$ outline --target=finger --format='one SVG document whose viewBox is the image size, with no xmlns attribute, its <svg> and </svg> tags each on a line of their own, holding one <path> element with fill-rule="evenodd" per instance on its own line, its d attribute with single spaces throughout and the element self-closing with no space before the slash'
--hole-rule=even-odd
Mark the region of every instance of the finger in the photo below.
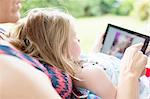
<svg viewBox="0 0 150 99">
<path fill-rule="evenodd" d="M 141 75 L 142 76 L 146 74 L 146 69 L 144 69 Z"/>
<path fill-rule="evenodd" d="M 146 55 L 148 55 L 149 57 L 150 53 L 150 44 L 149 44 L 146 50 Z"/>
<path fill-rule="evenodd" d="M 136 54 L 138 50 L 136 48 L 132 47 L 128 47 L 125 51 L 124 56 L 127 56 L 130 57 L 128 56 L 132 57 Z"/>
<path fill-rule="evenodd" d="M 134 54 L 135 60 L 138 60 L 139 58 L 143 59 L 140 61 L 144 61 L 145 57 L 145 54 L 144 56 L 142 51 L 140 51 L 136 50 L 138 51 Z"/>
<path fill-rule="evenodd" d="M 146 66 L 148 61 L 148 57 L 145 55 L 143 55 L 143 61 L 145 62 L 144 65 L 144 69 L 145 67 Z"/>
<path fill-rule="evenodd" d="M 139 44 L 135 44 L 130 47 L 133 47 L 139 49 L 141 49 L 143 45 L 143 43 L 137 43 Z"/>
</svg>

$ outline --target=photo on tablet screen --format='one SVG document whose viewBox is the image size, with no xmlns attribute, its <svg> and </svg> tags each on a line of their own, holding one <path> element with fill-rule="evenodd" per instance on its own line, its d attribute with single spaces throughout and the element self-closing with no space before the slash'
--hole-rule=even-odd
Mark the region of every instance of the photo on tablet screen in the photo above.
<svg viewBox="0 0 150 99">
<path fill-rule="evenodd" d="M 106 32 L 104 36 L 103 44 L 101 50 L 102 53 L 106 53 L 107 54 L 112 55 L 120 59 L 121 59 L 125 51 L 125 49 L 133 44 L 139 43 L 141 42 L 145 43 L 143 42 L 148 38 L 150 37 L 147 36 L 133 31 L 127 30 L 129 29 L 125 29 L 121 27 L 120 27 L 110 24 L 108 24 L 108 26 L 106 30 Z"/>
</svg>

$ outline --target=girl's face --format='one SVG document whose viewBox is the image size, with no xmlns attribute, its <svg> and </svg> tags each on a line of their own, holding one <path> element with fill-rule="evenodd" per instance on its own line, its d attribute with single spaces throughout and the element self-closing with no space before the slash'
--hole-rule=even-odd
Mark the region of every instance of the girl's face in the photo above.
<svg viewBox="0 0 150 99">
<path fill-rule="evenodd" d="M 70 32 L 71 32 L 70 43 L 70 51 L 71 55 L 75 58 L 79 58 L 81 51 L 80 44 L 79 43 L 80 41 L 76 34 L 76 33 L 73 28 L 72 28 Z"/>
</svg>

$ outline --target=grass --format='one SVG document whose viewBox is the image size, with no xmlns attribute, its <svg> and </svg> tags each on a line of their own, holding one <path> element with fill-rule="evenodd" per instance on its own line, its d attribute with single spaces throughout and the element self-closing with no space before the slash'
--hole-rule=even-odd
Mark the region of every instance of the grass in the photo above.
<svg viewBox="0 0 150 99">
<path fill-rule="evenodd" d="M 81 47 L 83 52 L 86 53 L 90 52 L 91 49 L 94 43 L 96 38 L 98 38 L 101 34 L 105 33 L 105 29 L 106 29 L 108 23 L 109 23 L 123 27 L 131 30 L 145 34 L 148 34 L 144 31 L 146 30 L 142 27 L 145 27 L 147 24 L 147 22 L 141 21 L 134 17 L 126 16 L 119 16 L 108 15 L 99 17 L 85 18 L 81 18 L 77 19 L 77 32 L 81 42 L 79 43 L 81 43 Z"/>
</svg>

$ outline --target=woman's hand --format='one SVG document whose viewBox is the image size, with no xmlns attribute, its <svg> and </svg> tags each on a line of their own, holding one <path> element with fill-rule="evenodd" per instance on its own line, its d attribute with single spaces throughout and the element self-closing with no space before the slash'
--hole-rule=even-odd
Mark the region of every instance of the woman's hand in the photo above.
<svg viewBox="0 0 150 99">
<path fill-rule="evenodd" d="M 123 75 L 126 74 L 124 75 L 128 74 L 132 74 L 132 76 L 135 76 L 139 78 L 144 71 L 145 69 L 146 63 L 147 65 L 147 60 L 148 60 L 147 56 L 143 54 L 140 50 L 141 50 L 143 44 L 136 44 L 134 45 L 130 46 L 132 47 L 127 48 L 121 61 L 121 72 Z"/>
</svg>

